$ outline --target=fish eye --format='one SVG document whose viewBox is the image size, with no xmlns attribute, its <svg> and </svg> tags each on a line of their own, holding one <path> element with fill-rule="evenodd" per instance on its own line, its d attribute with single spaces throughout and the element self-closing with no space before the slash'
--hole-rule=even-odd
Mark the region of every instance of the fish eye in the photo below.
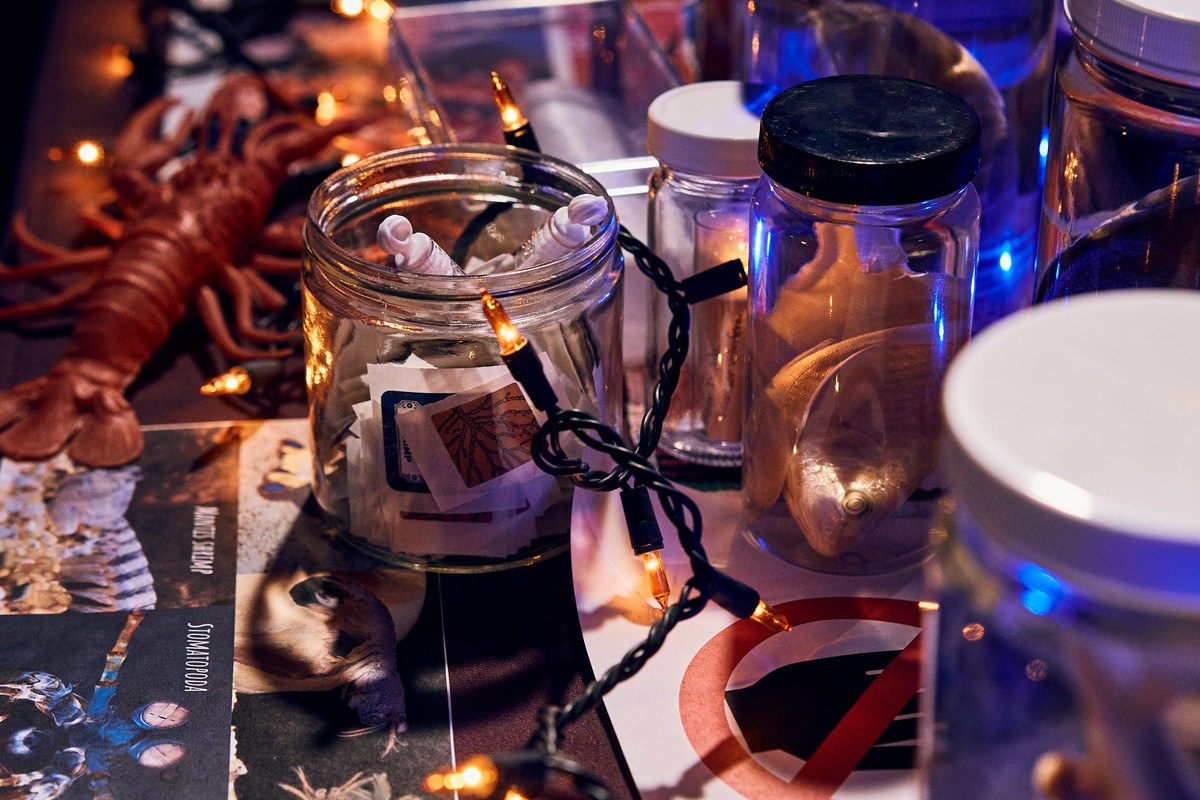
<svg viewBox="0 0 1200 800">
<path fill-rule="evenodd" d="M 861 491 L 855 490 L 851 490 L 844 495 L 841 502 L 843 509 L 852 516 L 863 516 L 871 511 L 872 505 L 869 497 Z"/>
</svg>

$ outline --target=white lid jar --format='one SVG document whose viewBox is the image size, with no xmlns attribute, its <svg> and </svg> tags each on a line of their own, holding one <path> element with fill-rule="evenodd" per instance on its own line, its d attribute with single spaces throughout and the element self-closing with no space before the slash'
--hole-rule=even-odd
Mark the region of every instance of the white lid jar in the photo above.
<svg viewBox="0 0 1200 800">
<path fill-rule="evenodd" d="M 1052 99 L 1034 303 L 1081 293 L 1124 288 L 1200 288 L 1200 61 L 1200 4 L 1192 0 L 1066 0 L 1064 8 L 1073 30 L 1072 44 L 1058 66 Z"/>
<path fill-rule="evenodd" d="M 746 259 L 749 201 L 760 172 L 757 153 L 759 115 L 750 108 L 759 100 L 750 86 L 734 81 L 711 81 L 680 86 L 656 97 L 648 111 L 647 148 L 661 165 L 649 180 L 649 244 L 680 280 L 734 258 Z M 660 440 L 660 453 L 687 463 L 733 468 L 740 464 L 745 384 L 745 293 L 742 289 L 698 303 L 692 309 L 690 347 Z M 659 373 L 659 361 L 666 350 L 670 315 L 665 295 L 654 291 L 650 297 L 647 370 L 651 383 Z"/>
<path fill-rule="evenodd" d="M 1145 289 L 1113 292 L 1038 307 L 995 325 L 974 341 L 950 367 L 943 396 L 946 422 L 945 465 L 954 474 L 953 511 L 945 517 L 937 559 L 931 563 L 929 589 L 936 612 L 932 707 L 927 716 L 923 758 L 931 797 L 1015 798 L 1035 796 L 1070 797 L 1069 787 L 1099 786 L 1103 797 L 1200 798 L 1195 752 L 1200 742 L 1200 371 L 1200 293 Z"/>
</svg>

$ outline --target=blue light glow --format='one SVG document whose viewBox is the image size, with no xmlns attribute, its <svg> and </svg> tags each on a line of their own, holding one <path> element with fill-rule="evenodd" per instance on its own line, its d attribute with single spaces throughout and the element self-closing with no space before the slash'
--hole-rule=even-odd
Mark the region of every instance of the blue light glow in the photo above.
<svg viewBox="0 0 1200 800">
<path fill-rule="evenodd" d="M 1033 589 L 1026 589 L 1021 596 L 1021 601 L 1024 607 L 1032 614 L 1040 616 L 1044 615 L 1053 609 L 1056 604 L 1055 598 L 1051 595 L 1042 591 Z"/>
<path fill-rule="evenodd" d="M 1013 260 L 1010 245 L 1007 241 L 1004 244 L 998 259 L 998 265 L 1002 271 L 1007 272 L 1011 270 Z"/>
<path fill-rule="evenodd" d="M 1048 127 L 1043 127 L 1042 136 L 1039 145 L 1039 171 L 1038 176 L 1039 186 L 1043 185 L 1049 150 L 1049 131 Z"/>
<path fill-rule="evenodd" d="M 1064 599 L 1065 591 L 1060 581 L 1052 574 L 1037 565 L 1026 564 L 1017 571 L 1017 579 L 1026 587 L 1021 596 L 1022 605 L 1032 614 L 1042 616 L 1054 610 Z"/>
</svg>

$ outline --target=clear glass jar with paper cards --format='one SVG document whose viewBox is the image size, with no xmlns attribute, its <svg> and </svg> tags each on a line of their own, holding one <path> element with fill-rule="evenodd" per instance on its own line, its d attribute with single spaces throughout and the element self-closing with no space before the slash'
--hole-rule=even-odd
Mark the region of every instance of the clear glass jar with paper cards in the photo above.
<svg viewBox="0 0 1200 800">
<path fill-rule="evenodd" d="M 746 263 L 750 199 L 760 173 L 757 157 L 759 115 L 746 107 L 756 99 L 752 88 L 735 81 L 713 81 L 686 85 L 664 92 L 651 104 L 648 114 L 647 148 L 661 164 L 649 180 L 649 244 L 680 280 L 734 258 Z M 745 393 L 746 290 L 742 289 L 700 302 L 692 308 L 689 351 L 665 421 L 659 451 L 686 461 L 713 466 L 739 466 Z M 647 367 L 651 385 L 658 374 L 658 362 L 667 348 L 671 315 L 665 295 L 655 291 L 650 298 Z"/>
<path fill-rule="evenodd" d="M 934 499 L 944 484 L 937 471 L 938 395 L 946 365 L 969 338 L 973 271 L 977 257 L 979 202 L 970 182 L 979 164 L 979 118 L 957 97 L 927 84 L 881 76 L 837 76 L 800 84 L 777 95 L 764 109 L 759 153 L 764 172 L 751 205 L 749 340 L 750 399 L 743 441 L 743 502 L 752 534 L 767 550 L 789 561 L 829 573 L 862 574 L 888 571 L 915 563 L 926 554 Z"/>
<path fill-rule="evenodd" d="M 1109 289 L 1169 287 L 1200 289 L 1200 3 L 1183 0 L 1066 0 L 1064 7 L 1074 35 L 1058 67 L 1051 107 L 1050 138 L 1040 232 L 1035 302 Z"/>
<path fill-rule="evenodd" d="M 568 542 L 571 484 L 545 475 L 531 460 L 529 443 L 541 420 L 501 360 L 495 336 L 481 310 L 480 289 L 492 293 L 539 354 L 563 405 L 587 411 L 608 424 L 618 425 L 622 391 L 620 317 L 623 260 L 616 242 L 618 225 L 608 196 L 595 181 L 568 163 L 532 152 L 489 145 L 444 145 L 401 149 L 372 156 L 334 174 L 315 191 L 309 206 L 303 287 L 308 389 L 314 452 L 314 494 L 319 505 L 350 542 L 386 560 L 422 568 L 466 571 L 522 565 L 562 550 Z M 584 193 L 602 198 L 606 211 L 577 248 L 549 261 L 481 275 L 480 266 L 517 250 L 558 209 Z M 420 275 L 393 267 L 375 240 L 381 221 L 401 214 L 467 269 L 467 275 Z"/>
<path fill-rule="evenodd" d="M 1136 798 L 1140 800 L 1199 800 L 1200 791 L 1200 494 L 1195 490 L 1200 468 L 1200 372 L 1180 368 L 1178 345 L 1200 338 L 1200 292 L 1141 289 L 1113 291 L 1035 307 L 1030 313 L 1004 320 L 981 334 L 950 368 L 944 390 L 946 466 L 956 477 L 935 535 L 937 557 L 927 562 L 923 626 L 930 678 L 919 709 L 921 780 L 928 800 L 1074 800 L 1078 798 Z"/>
</svg>

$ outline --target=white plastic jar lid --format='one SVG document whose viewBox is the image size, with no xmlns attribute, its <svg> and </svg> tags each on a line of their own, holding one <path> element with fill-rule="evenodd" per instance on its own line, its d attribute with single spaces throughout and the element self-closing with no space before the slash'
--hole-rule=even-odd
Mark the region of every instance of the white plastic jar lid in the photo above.
<svg viewBox="0 0 1200 800">
<path fill-rule="evenodd" d="M 743 83 L 730 80 L 688 84 L 664 92 L 653 101 L 648 110 L 647 151 L 661 162 L 681 171 L 721 178 L 738 179 L 756 179 L 761 173 L 757 154 L 760 117 L 747 109 L 746 101 L 755 94 Z"/>
<path fill-rule="evenodd" d="M 1200 291 L 1139 288 L 1080 296 L 1022 311 L 989 327 L 951 363 L 942 395 L 947 427 L 944 453 L 955 496 L 988 537 L 1008 551 L 1053 573 L 1082 593 L 1112 604 L 1168 613 L 1200 613 Z"/>
<path fill-rule="evenodd" d="M 1085 46 L 1106 58 L 1154 77 L 1190 86 L 1200 86 L 1200 0 L 1065 0 L 1064 8 L 1074 33 Z"/>
</svg>

